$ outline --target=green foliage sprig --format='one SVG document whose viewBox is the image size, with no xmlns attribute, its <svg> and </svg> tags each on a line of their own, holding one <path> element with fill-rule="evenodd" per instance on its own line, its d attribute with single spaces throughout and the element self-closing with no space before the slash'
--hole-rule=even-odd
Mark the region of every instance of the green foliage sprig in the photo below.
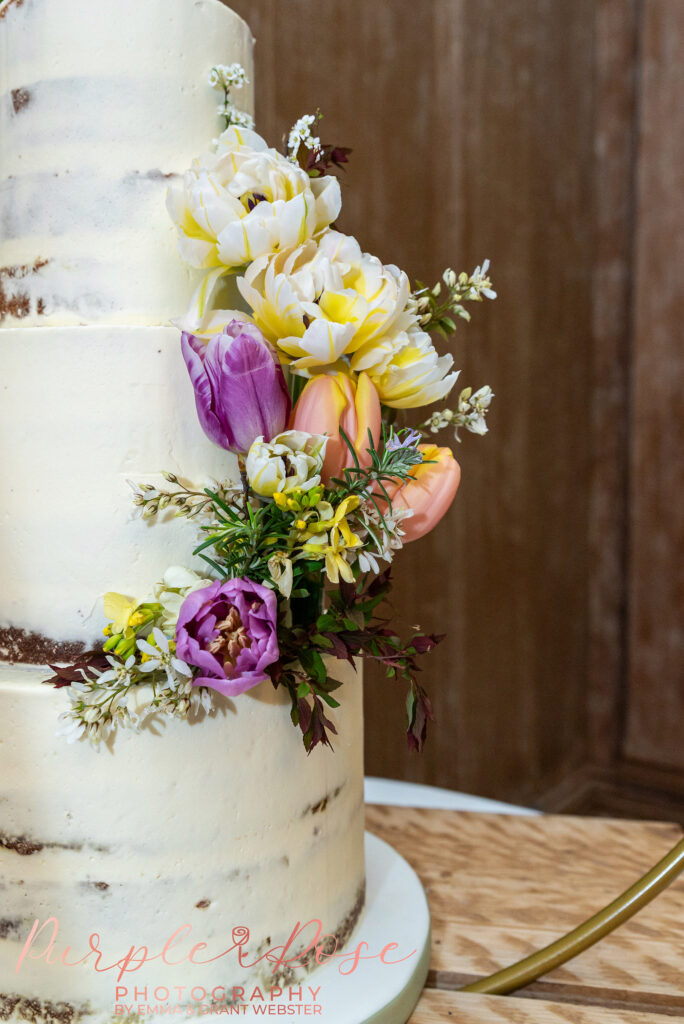
<svg viewBox="0 0 684 1024">
<path fill-rule="evenodd" d="M 428 722 L 434 719 L 431 703 L 417 676 L 419 669 L 416 658 L 430 651 L 444 638 L 440 635 L 424 634 L 417 629 L 408 641 L 403 640 L 377 613 L 378 606 L 386 599 L 391 589 L 390 573 L 389 568 L 366 584 L 362 580 L 352 584 L 341 583 L 338 589 L 329 591 L 329 606 L 307 627 L 280 627 L 281 661 L 270 670 L 274 685 L 285 685 L 290 693 L 292 720 L 301 730 L 305 747 L 309 752 L 319 743 L 331 746 L 330 733 L 335 733 L 335 727 L 326 714 L 326 708 L 336 708 L 338 703 L 332 695 L 342 683 L 328 676 L 322 657 L 328 655 L 355 664 L 354 659 L 360 657 L 383 665 L 388 677 L 408 681 L 407 710 L 407 741 L 411 749 L 421 751 L 425 742 Z"/>
</svg>

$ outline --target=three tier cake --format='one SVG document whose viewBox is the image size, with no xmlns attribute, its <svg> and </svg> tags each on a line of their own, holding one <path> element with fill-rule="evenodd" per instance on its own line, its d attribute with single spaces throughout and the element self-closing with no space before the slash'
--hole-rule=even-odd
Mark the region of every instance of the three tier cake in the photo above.
<svg viewBox="0 0 684 1024">
<path fill-rule="evenodd" d="M 347 667 L 334 753 L 321 745 L 308 756 L 291 723 L 289 699 L 266 681 L 235 700 L 217 695 L 211 713 L 198 709 L 186 722 L 152 716 L 140 732 L 121 730 L 96 750 L 86 742 L 68 745 L 54 733 L 64 694 L 44 685 L 45 665 L 73 658 L 103 635 L 102 593 L 111 585 L 134 596 L 192 549 L 192 524 L 173 518 L 155 525 L 133 517 L 127 481 L 158 480 L 161 466 L 199 479 L 225 477 L 232 456 L 211 444 L 200 428 L 175 329 L 167 322 L 185 309 L 198 278 L 181 261 L 164 203 L 166 189 L 220 130 L 215 95 L 204 85 L 211 64 L 238 61 L 252 78 L 252 37 L 246 24 L 218 0 L 4 0 L 0 7 L 0 430 L 3 487 L 0 541 L 0 971 L 0 1019 L 40 1021 L 112 1016 L 117 971 L 98 973 L 91 958 L 71 969 L 42 955 L 54 936 L 55 960 L 68 945 L 68 961 L 84 958 L 95 932 L 107 964 L 142 946 L 157 954 L 177 928 L 191 927 L 184 949 L 205 941 L 214 956 L 231 947 L 234 930 L 248 926 L 250 956 L 287 941 L 297 923 L 315 919 L 344 942 L 359 916 L 364 900 L 362 718 L 360 679 Z M 133 974 L 136 985 L 219 987 L 228 992 L 249 975 L 234 956 L 186 969 L 156 961 Z M 21 959 L 35 924 L 46 927 Z M 250 85 L 241 96 L 242 107 L 253 109 Z M 270 980 L 296 975 L 282 968 Z"/>
</svg>

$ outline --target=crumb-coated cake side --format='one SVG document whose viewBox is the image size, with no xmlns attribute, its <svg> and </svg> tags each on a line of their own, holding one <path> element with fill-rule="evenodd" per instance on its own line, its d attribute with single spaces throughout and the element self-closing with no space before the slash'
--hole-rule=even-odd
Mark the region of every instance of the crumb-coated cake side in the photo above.
<svg viewBox="0 0 684 1024">
<path fill-rule="evenodd" d="M 69 745 L 55 735 L 55 714 L 62 695 L 41 683 L 44 673 L 26 666 L 0 668 L 0 775 L 3 785 L 0 807 L 0 876 L 3 885 L 0 918 L 0 992 L 6 1000 L 39 1000 L 41 1004 L 65 1004 L 89 1016 L 114 1011 L 114 973 L 94 970 L 95 958 L 75 969 L 27 955 L 15 969 L 34 924 L 56 919 L 55 960 L 68 945 L 72 961 L 87 953 L 91 934 L 97 933 L 104 964 L 120 960 L 132 946 L 158 954 L 176 930 L 190 926 L 173 959 L 180 962 L 198 942 L 206 942 L 210 958 L 231 947 L 235 929 L 249 928 L 248 961 L 286 942 L 298 923 L 319 920 L 324 933 L 347 939 L 361 912 L 364 893 L 362 685 L 352 667 L 336 662 L 335 675 L 344 681 L 345 700 L 336 713 L 335 751 L 319 746 L 308 755 L 289 720 L 289 700 L 268 681 L 235 699 L 214 697 L 214 711 L 193 713 L 188 720 L 151 717 L 140 731 L 121 729 L 96 751 L 86 741 Z M 208 964 L 163 965 L 158 959 L 125 976 L 137 985 L 227 987 L 246 982 L 235 952 Z M 50 924 L 30 948 L 33 955 L 43 952 L 54 928 Z M 290 958 L 316 933 L 314 925 L 290 948 Z M 284 966 L 272 977 L 265 962 L 260 969 L 265 979 L 291 974 Z"/>
<path fill-rule="evenodd" d="M 0 325 L 127 324 L 163 324 L 184 309 L 198 277 L 178 259 L 175 235 L 163 204 L 168 183 L 180 178 L 194 156 L 206 149 L 220 130 L 216 94 L 205 87 L 208 68 L 219 62 L 239 61 L 252 81 L 252 35 L 245 21 L 218 0 L 121 0 L 94 4 L 77 0 L 3 0 L 0 9 Z M 253 87 L 248 83 L 240 96 L 242 109 L 253 111 Z"/>
</svg>

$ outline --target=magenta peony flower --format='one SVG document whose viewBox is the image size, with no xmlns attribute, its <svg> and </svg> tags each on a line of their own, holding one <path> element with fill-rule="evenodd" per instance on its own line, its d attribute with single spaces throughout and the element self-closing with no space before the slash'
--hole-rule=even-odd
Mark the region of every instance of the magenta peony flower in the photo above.
<svg viewBox="0 0 684 1024">
<path fill-rule="evenodd" d="M 273 590 L 245 578 L 237 578 L 223 582 L 219 581 L 188 594 L 181 607 L 175 631 L 177 656 L 189 665 L 201 669 L 194 681 L 194 685 L 206 685 L 227 696 L 239 695 L 268 678 L 264 669 L 278 659 L 279 653 L 276 628 L 277 616 L 277 601 Z"/>
<path fill-rule="evenodd" d="M 234 320 L 221 333 L 212 337 L 208 343 L 187 332 L 182 333 L 181 348 L 195 392 L 196 407 L 201 425 L 208 437 L 219 446 L 237 453 L 246 453 L 257 436 L 262 436 L 268 441 L 286 428 L 291 409 L 291 400 L 283 372 L 275 352 L 255 325 Z"/>
</svg>

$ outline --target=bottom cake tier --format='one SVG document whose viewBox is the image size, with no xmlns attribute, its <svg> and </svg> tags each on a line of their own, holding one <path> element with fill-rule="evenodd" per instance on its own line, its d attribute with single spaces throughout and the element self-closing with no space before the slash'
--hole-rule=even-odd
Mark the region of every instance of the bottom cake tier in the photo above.
<svg viewBox="0 0 684 1024">
<path fill-rule="evenodd" d="M 232 700 L 214 694 L 215 711 L 185 719 L 151 718 L 139 732 L 121 728 L 99 749 L 82 740 L 72 744 L 55 735 L 58 715 L 68 705 L 64 693 L 42 683 L 49 671 L 26 665 L 0 668 L 0 1019 L 34 1021 L 119 1019 L 135 988 L 151 1002 L 190 1009 L 195 1002 L 231 1005 L 236 987 L 258 983 L 265 988 L 301 982 L 306 973 L 297 963 L 287 963 L 315 938 L 317 925 L 306 926 L 279 957 L 298 925 L 320 921 L 320 935 L 335 935 L 340 946 L 347 941 L 365 902 L 362 678 L 345 662 L 333 661 L 329 673 L 342 681 L 333 750 L 318 747 L 308 756 L 290 717 L 289 698 L 267 682 Z M 330 953 L 333 941 L 317 943 Z"/>
</svg>

